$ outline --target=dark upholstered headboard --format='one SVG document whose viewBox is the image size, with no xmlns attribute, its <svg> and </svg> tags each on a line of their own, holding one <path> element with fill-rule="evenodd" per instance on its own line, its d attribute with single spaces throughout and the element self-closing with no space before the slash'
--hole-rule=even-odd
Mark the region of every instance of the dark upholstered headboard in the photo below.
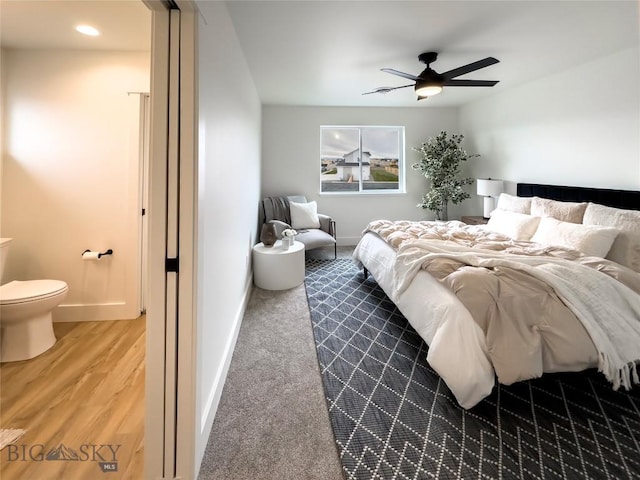
<svg viewBox="0 0 640 480">
<path fill-rule="evenodd" d="M 632 210 L 640 210 L 640 191 L 622 190 L 579 187 L 522 183 L 517 183 L 517 195 L 523 197 L 529 197 L 536 196 L 549 199 L 561 201 L 582 202 L 591 202 L 611 207 Z"/>
</svg>

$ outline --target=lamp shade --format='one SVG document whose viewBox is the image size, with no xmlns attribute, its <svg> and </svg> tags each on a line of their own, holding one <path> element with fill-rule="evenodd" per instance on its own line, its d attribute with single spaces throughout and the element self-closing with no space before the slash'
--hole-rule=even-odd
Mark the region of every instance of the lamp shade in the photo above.
<svg viewBox="0 0 640 480">
<path fill-rule="evenodd" d="M 485 179 L 477 179 L 477 193 L 479 196 L 492 197 L 496 197 L 500 195 L 503 191 L 503 180 Z"/>
</svg>

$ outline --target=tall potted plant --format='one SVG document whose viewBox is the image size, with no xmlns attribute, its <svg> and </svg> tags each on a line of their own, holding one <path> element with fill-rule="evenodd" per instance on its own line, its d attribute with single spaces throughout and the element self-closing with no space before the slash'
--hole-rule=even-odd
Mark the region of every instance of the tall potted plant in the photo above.
<svg viewBox="0 0 640 480">
<path fill-rule="evenodd" d="M 412 148 L 422 156 L 420 161 L 413 164 L 412 168 L 421 172 L 426 178 L 431 180 L 431 188 L 422 198 L 422 202 L 416 206 L 435 212 L 437 220 L 448 221 L 448 203 L 458 204 L 471 196 L 462 188 L 471 184 L 475 181 L 471 177 L 461 178 L 460 163 L 474 157 L 479 157 L 479 154 L 468 154 L 460 145 L 464 137 L 456 134 L 449 135 L 443 131 L 435 137 L 430 138 L 418 148 Z"/>
</svg>

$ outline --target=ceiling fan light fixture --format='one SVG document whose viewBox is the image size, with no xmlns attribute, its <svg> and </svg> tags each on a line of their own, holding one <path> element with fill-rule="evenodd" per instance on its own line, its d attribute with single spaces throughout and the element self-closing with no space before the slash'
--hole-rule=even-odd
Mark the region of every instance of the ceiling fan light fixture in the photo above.
<svg viewBox="0 0 640 480">
<path fill-rule="evenodd" d="M 436 60 L 438 55 L 436 52 L 426 52 L 417 57 L 421 63 L 426 64 L 426 68 L 417 76 L 390 68 L 382 68 L 381 71 L 414 81 L 416 83 L 395 87 L 381 87 L 373 91 L 362 94 L 383 93 L 387 93 L 393 90 L 414 86 L 418 101 L 438 94 L 442 92 L 444 86 L 471 87 L 491 87 L 496 85 L 499 81 L 462 79 L 458 79 L 458 77 L 495 64 L 500 62 L 493 57 L 488 57 L 448 71 L 443 73 L 438 73 L 429 66 Z"/>
<path fill-rule="evenodd" d="M 443 87 L 438 84 L 424 84 L 422 85 L 416 85 L 415 89 L 415 93 L 420 97 L 427 97 L 431 96 L 436 95 L 442 92 Z"/>
</svg>

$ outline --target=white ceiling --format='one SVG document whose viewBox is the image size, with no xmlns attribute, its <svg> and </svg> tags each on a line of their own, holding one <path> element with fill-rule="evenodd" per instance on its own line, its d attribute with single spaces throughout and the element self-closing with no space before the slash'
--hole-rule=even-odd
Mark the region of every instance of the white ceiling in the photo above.
<svg viewBox="0 0 640 480">
<path fill-rule="evenodd" d="M 452 106 L 479 99 L 508 88 L 638 45 L 639 41 L 638 1 L 535 1 L 448 1 L 230 1 L 228 7 L 260 97 L 264 104 L 374 106 Z M 424 51 L 439 51 L 439 59 L 430 66 L 440 73 L 491 55 L 501 62 L 460 78 L 501 80 L 496 87 L 448 87 L 438 96 L 417 103 L 412 87 L 384 94 L 361 95 L 378 87 L 407 85 L 411 81 L 380 71 L 384 66 L 417 75 L 425 68 L 416 58 Z"/>
<path fill-rule="evenodd" d="M 460 105 L 637 45 L 640 41 L 638 1 L 592 0 L 546 1 L 534 0 L 350 1 L 262 0 L 252 1 L 230 0 L 227 5 L 256 87 L 263 104 L 353 106 L 413 106 L 427 107 Z M 141 0 L 0 0 L 0 42 L 3 47 L 22 48 L 55 48 L 121 50 L 149 50 L 151 17 Z M 424 67 L 416 58 L 424 51 L 437 51 L 440 58 L 431 66 L 439 73 L 492 55 L 501 62 L 460 78 L 501 80 L 496 87 L 448 87 L 442 94 L 418 103 L 411 87 L 386 94 L 361 95 L 382 86 L 401 86 L 412 82 L 380 71 L 383 66 L 418 75 Z M 79 23 L 91 23 L 102 31 L 102 36 L 93 38 L 78 34 L 72 28 Z M 201 54 L 206 54 L 206 46 L 201 46 Z M 614 77 L 625 72 L 612 72 Z"/>
<path fill-rule="evenodd" d="M 133 51 L 146 51 L 150 50 L 151 30 L 151 14 L 149 9 L 139 0 L 0 0 L 0 46 L 9 48 L 84 49 Z M 74 28 L 79 24 L 90 24 L 100 31 L 101 35 L 97 37 L 89 37 L 76 32 Z"/>
</svg>

